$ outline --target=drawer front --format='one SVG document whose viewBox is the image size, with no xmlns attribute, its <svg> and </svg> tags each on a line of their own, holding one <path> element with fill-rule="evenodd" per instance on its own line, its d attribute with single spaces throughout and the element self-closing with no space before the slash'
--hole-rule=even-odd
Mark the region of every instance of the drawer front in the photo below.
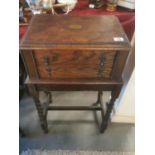
<svg viewBox="0 0 155 155">
<path fill-rule="evenodd" d="M 111 75 L 113 65 L 116 53 L 115 51 L 80 51 L 68 51 L 70 50 L 62 51 L 63 50 L 57 51 L 49 51 L 45 50 L 41 51 L 36 49 L 33 53 L 37 68 L 39 76 L 42 79 L 53 79 L 76 78 L 102 78 L 109 79 Z"/>
</svg>

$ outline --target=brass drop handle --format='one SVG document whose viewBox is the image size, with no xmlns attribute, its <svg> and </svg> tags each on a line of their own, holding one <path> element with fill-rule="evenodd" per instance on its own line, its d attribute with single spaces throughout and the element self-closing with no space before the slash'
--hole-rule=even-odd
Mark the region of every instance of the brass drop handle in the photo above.
<svg viewBox="0 0 155 155">
<path fill-rule="evenodd" d="M 43 57 L 44 63 L 47 67 L 49 64 L 49 59 L 48 55 L 46 55 Z"/>
<path fill-rule="evenodd" d="M 43 57 L 44 65 L 45 63 L 45 68 L 48 74 L 49 79 L 51 76 L 51 71 L 52 71 L 50 66 L 49 59 L 48 55 L 46 55 Z"/>
<path fill-rule="evenodd" d="M 46 71 L 49 72 L 51 72 L 51 68 L 50 67 L 46 67 Z"/>
<path fill-rule="evenodd" d="M 100 63 L 100 66 L 103 67 L 104 66 L 104 62 L 103 59 Z"/>
<path fill-rule="evenodd" d="M 105 62 L 105 58 L 103 54 L 102 52 L 99 58 L 99 64 L 98 73 L 99 77 L 102 77 L 103 75 L 104 66 Z"/>
</svg>

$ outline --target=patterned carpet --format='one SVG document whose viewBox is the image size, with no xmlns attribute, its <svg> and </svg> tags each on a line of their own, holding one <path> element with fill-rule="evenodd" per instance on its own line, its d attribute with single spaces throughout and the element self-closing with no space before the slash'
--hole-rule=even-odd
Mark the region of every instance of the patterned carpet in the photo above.
<svg viewBox="0 0 155 155">
<path fill-rule="evenodd" d="M 24 151 L 19 155 L 135 155 L 135 153 L 133 152 L 112 152 L 96 151 L 77 151 L 61 150 L 60 150 L 44 151 L 46 150 L 42 151 L 44 150 L 26 150 L 28 151 Z"/>
</svg>

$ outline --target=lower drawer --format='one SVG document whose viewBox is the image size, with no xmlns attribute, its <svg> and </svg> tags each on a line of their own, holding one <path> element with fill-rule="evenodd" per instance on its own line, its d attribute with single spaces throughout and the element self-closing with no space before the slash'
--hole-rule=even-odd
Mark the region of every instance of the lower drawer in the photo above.
<svg viewBox="0 0 155 155">
<path fill-rule="evenodd" d="M 33 51 L 33 56 L 36 63 L 37 70 L 40 78 L 43 79 L 52 79 L 77 78 L 106 78 L 106 79 L 110 78 L 114 61 L 114 60 L 116 53 L 115 51 L 72 51 L 66 50 L 54 51 L 40 50 L 37 50 Z"/>
</svg>

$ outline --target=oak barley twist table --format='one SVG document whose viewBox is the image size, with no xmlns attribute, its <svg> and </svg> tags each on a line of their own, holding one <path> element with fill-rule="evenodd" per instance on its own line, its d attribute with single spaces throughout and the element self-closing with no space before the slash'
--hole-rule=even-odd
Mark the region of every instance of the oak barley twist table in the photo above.
<svg viewBox="0 0 155 155">
<path fill-rule="evenodd" d="M 28 28 L 20 44 L 20 50 L 28 75 L 27 79 L 25 83 L 28 87 L 31 95 L 32 95 L 39 115 L 41 126 L 46 134 L 48 131 L 47 114 L 49 110 L 87 110 L 100 111 L 101 113 L 102 121 L 100 131 L 104 132 L 107 127 L 110 116 L 114 103 L 120 92 L 123 83 L 121 77 L 122 73 L 130 48 L 130 44 L 124 31 L 116 16 L 63 16 L 41 15 L 35 15 L 32 19 Z M 90 106 L 57 106 L 48 104 L 52 102 L 50 91 L 98 91 L 98 95 L 96 103 Z M 104 108 L 102 100 L 102 91 L 111 91 L 111 98 L 107 105 L 107 109 Z M 39 102 L 39 91 L 43 91 L 49 93 L 49 102 L 43 105 Z"/>
</svg>

